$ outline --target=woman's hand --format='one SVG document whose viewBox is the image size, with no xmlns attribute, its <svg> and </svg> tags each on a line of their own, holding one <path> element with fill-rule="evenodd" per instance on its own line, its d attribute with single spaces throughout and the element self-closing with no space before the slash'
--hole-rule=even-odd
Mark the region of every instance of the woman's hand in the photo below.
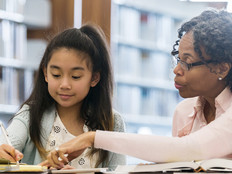
<svg viewBox="0 0 232 174">
<path fill-rule="evenodd" d="M 95 132 L 86 132 L 88 133 L 84 133 L 69 141 L 56 148 L 49 153 L 47 157 L 47 162 L 41 163 L 41 165 L 45 165 L 50 167 L 54 167 L 59 169 L 63 168 L 65 164 L 74 159 L 83 153 L 84 150 L 89 147 L 93 146 L 95 137 Z"/>
<path fill-rule="evenodd" d="M 23 154 L 17 150 L 13 147 L 7 144 L 3 144 L 1 145 L 0 146 L 0 158 L 2 158 L 12 161 L 10 162 L 15 162 L 21 160 L 23 158 Z"/>
</svg>

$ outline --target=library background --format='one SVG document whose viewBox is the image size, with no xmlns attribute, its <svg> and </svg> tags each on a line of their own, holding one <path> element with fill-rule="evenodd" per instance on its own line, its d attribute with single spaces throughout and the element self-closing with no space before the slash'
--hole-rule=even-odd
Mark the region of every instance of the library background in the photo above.
<svg viewBox="0 0 232 174">
<path fill-rule="evenodd" d="M 99 25 L 106 34 L 111 50 L 115 81 L 114 100 L 114 108 L 121 113 L 126 123 L 126 131 L 134 133 L 164 135 L 171 136 L 172 115 L 176 105 L 182 100 L 174 86 L 173 79 L 174 75 L 172 71 L 172 58 L 170 54 L 173 44 L 177 37 L 177 30 L 182 22 L 189 19 L 209 7 L 229 9 L 231 1 L 201 2 L 193 2 L 189 0 L 184 1 L 174 0 L 68 0 L 0 0 L 0 120 L 7 126 L 9 120 L 17 111 L 24 100 L 28 97 L 33 86 L 34 77 L 48 40 L 52 36 L 58 32 L 66 28 L 75 27 L 79 28 L 81 24 L 90 21 Z M 136 158 L 128 157 L 128 164 L 144 162 Z"/>
</svg>

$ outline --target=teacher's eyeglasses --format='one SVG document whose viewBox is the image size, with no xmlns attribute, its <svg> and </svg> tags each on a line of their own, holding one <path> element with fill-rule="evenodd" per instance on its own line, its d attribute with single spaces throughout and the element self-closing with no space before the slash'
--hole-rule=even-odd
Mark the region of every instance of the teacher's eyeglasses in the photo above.
<svg viewBox="0 0 232 174">
<path fill-rule="evenodd" d="M 186 63 L 186 62 L 181 60 L 179 57 L 173 56 L 173 62 L 176 67 L 179 63 L 181 67 L 183 70 L 189 71 L 192 67 L 196 66 L 205 65 L 207 63 L 211 63 L 215 61 L 209 60 L 204 62 L 200 61 L 192 63 Z"/>
</svg>

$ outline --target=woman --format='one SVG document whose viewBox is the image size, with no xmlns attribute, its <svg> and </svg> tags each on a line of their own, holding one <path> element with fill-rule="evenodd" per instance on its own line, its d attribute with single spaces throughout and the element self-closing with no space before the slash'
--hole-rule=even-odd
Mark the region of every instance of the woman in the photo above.
<svg viewBox="0 0 232 174">
<path fill-rule="evenodd" d="M 175 76 L 175 86 L 179 91 L 180 95 L 186 99 L 177 106 L 174 116 L 173 125 L 173 133 L 174 137 L 170 137 L 151 135 L 142 135 L 104 131 L 89 132 L 78 137 L 60 146 L 58 151 L 52 151 L 47 158 L 51 166 L 66 163 L 72 159 L 71 156 L 78 156 L 82 150 L 88 147 L 94 146 L 94 147 L 132 156 L 149 161 L 158 162 L 163 162 L 193 160 L 200 160 L 218 157 L 227 157 L 232 155 L 232 131 L 231 127 L 232 123 L 232 82 L 232 72 L 231 68 L 232 58 L 232 15 L 225 11 L 217 11 L 213 10 L 207 10 L 198 16 L 183 24 L 179 30 L 179 38 L 174 45 L 172 55 L 176 57 L 176 61 L 177 65 L 174 70 Z M 59 162 L 58 157 L 64 159 Z M 66 158 L 63 154 L 70 155 Z"/>
</svg>

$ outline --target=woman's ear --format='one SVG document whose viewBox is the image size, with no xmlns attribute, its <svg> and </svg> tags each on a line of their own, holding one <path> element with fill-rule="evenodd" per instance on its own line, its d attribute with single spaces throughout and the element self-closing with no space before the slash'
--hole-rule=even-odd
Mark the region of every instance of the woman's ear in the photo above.
<svg viewBox="0 0 232 174">
<path fill-rule="evenodd" d="M 217 68 L 218 68 L 217 73 L 220 78 L 224 79 L 228 74 L 231 68 L 231 64 L 229 63 L 222 63 L 220 64 L 219 64 Z"/>
<path fill-rule="evenodd" d="M 91 81 L 91 87 L 93 87 L 97 85 L 100 80 L 100 74 L 98 71 L 97 73 L 93 73 Z"/>
<path fill-rule="evenodd" d="M 47 68 L 43 68 L 44 78 L 45 76 L 45 81 L 48 82 L 47 75 Z"/>
</svg>

